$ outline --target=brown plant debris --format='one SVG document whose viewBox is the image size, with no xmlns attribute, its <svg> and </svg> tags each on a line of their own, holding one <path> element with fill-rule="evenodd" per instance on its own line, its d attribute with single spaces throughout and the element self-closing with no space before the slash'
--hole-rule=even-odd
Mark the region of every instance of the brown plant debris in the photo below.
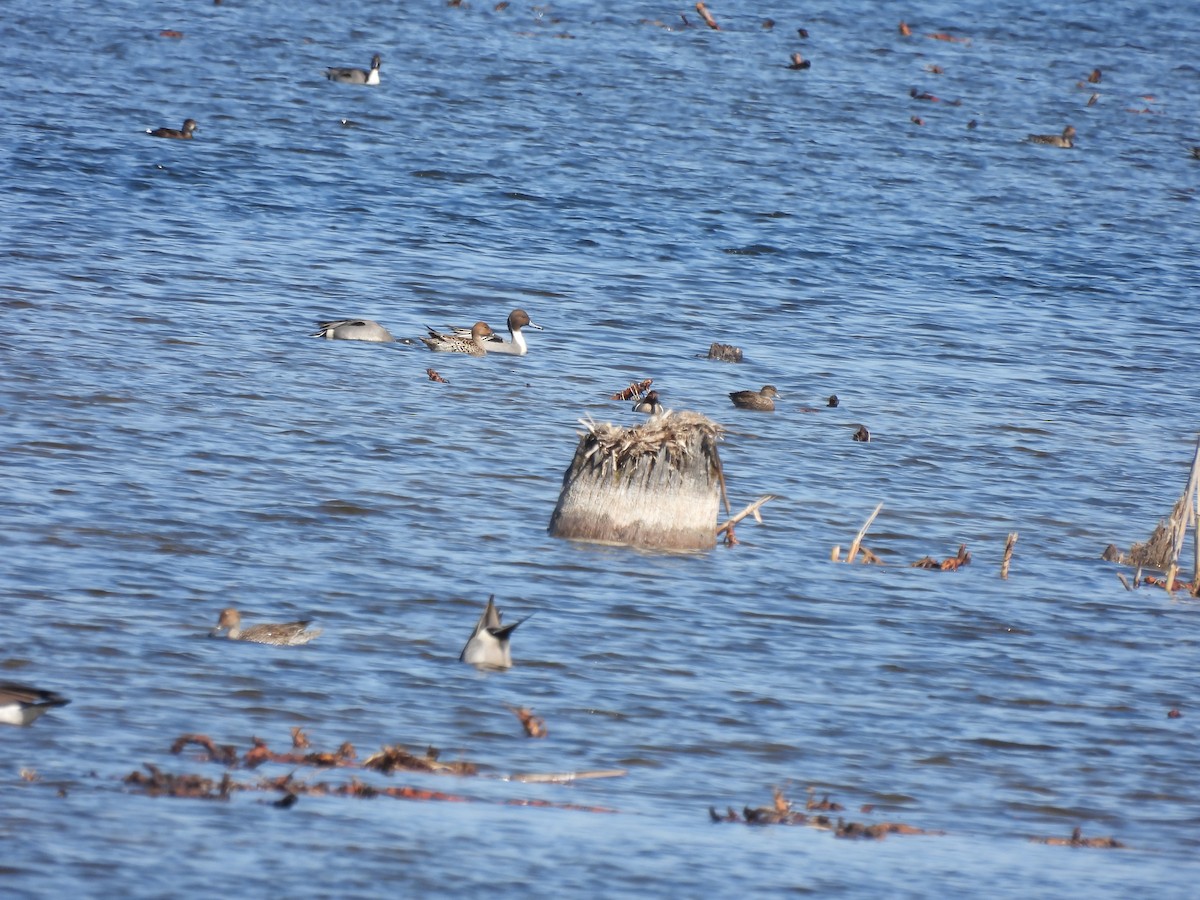
<svg viewBox="0 0 1200 900">
<path fill-rule="evenodd" d="M 164 772 L 149 763 L 144 763 L 145 773 L 139 770 L 132 772 L 123 779 L 124 783 L 139 788 L 145 793 L 151 796 L 167 796 L 206 799 L 228 799 L 231 789 L 238 786 L 234 784 L 227 773 L 218 781 L 195 774 L 176 775 Z"/>
<path fill-rule="evenodd" d="M 955 571 L 971 562 L 971 556 L 965 545 L 960 545 L 957 556 L 939 561 L 931 557 L 927 556 L 913 563 L 911 567 L 926 569 L 946 571 Z"/>
<path fill-rule="evenodd" d="M 362 762 L 363 767 L 389 774 L 397 770 L 464 775 L 477 775 L 477 765 L 463 761 L 444 763 L 438 760 L 439 751 L 432 747 L 428 748 L 423 756 L 418 756 L 399 746 L 385 746 Z"/>
<path fill-rule="evenodd" d="M 217 746 L 208 736 L 200 734 L 185 734 L 176 739 L 171 748 L 171 754 L 179 755 L 188 744 L 195 744 L 207 751 L 207 756 L 201 758 L 207 761 L 217 762 L 228 767 L 237 765 L 237 749 L 232 745 Z"/>
<path fill-rule="evenodd" d="M 310 747 L 310 742 L 305 732 L 298 726 L 291 727 L 292 740 L 294 749 L 306 749 Z"/>
<path fill-rule="evenodd" d="M 1114 849 L 1124 848 L 1126 845 L 1111 836 L 1087 838 L 1083 838 L 1081 827 L 1076 826 L 1070 838 L 1052 837 L 1039 837 L 1029 838 L 1032 842 L 1055 846 L 1087 847 L 1091 848 Z"/>
<path fill-rule="evenodd" d="M 635 398 L 639 398 L 647 392 L 652 384 L 653 379 L 646 379 L 639 382 L 634 382 L 622 390 L 616 392 L 611 395 L 610 399 L 617 401 L 627 401 Z"/>
<path fill-rule="evenodd" d="M 706 7 L 703 2 L 697 2 L 695 7 L 697 12 L 709 27 L 714 30 L 720 30 L 720 27 Z"/>
<path fill-rule="evenodd" d="M 509 710 L 513 712 L 521 723 L 527 735 L 534 738 L 544 738 L 548 732 L 543 718 L 534 715 L 530 708 L 507 706 Z"/>
<path fill-rule="evenodd" d="M 743 350 L 737 346 L 713 342 L 708 351 L 707 358 L 728 362 L 735 362 L 739 363 L 743 361 Z"/>
<path fill-rule="evenodd" d="M 834 819 L 824 814 L 810 815 L 793 810 L 792 805 L 780 789 L 776 787 L 773 791 L 773 804 L 768 807 L 755 807 L 745 806 L 741 814 L 729 806 L 724 814 L 718 812 L 713 806 L 709 808 L 710 820 L 715 823 L 741 823 L 751 825 L 803 825 L 833 832 L 838 838 L 857 838 L 881 840 L 889 834 L 920 835 L 940 835 L 944 832 L 927 830 L 899 822 L 884 822 L 869 824 L 858 822 L 848 822 L 841 818 Z M 807 810 L 840 811 L 843 807 L 826 796 L 820 800 L 815 800 L 815 791 L 810 787 Z"/>
<path fill-rule="evenodd" d="M 442 377 L 436 370 L 430 367 L 425 370 L 430 381 L 438 383 L 448 384 L 447 380 Z"/>
<path fill-rule="evenodd" d="M 243 759 L 243 765 L 248 768 L 253 768 L 265 762 L 272 762 L 293 765 L 309 765 L 319 767 L 341 767 L 355 765 L 356 753 L 355 748 L 347 742 L 342 744 L 336 751 L 328 752 L 293 753 L 277 753 L 271 750 L 262 739 L 256 737 L 251 739 L 254 745 L 251 750 L 247 751 Z"/>
</svg>

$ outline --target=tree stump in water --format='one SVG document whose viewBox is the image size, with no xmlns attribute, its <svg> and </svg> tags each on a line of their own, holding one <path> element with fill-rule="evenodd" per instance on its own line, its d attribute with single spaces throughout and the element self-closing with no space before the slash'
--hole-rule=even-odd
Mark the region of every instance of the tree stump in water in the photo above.
<svg viewBox="0 0 1200 900">
<path fill-rule="evenodd" d="M 699 413 L 683 411 L 658 414 L 643 424 L 628 428 L 607 424 L 588 423 L 563 481 L 563 487 L 548 530 L 555 537 L 660 550 L 679 551 L 709 550 L 716 545 L 716 520 L 724 481 L 716 445 L 724 429 Z"/>
</svg>

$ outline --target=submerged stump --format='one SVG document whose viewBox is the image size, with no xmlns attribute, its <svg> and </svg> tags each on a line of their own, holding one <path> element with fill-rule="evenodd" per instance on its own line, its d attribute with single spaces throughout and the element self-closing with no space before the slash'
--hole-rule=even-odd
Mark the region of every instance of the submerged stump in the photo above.
<svg viewBox="0 0 1200 900">
<path fill-rule="evenodd" d="M 683 411 L 658 414 L 642 424 L 627 428 L 611 424 L 588 423 L 564 478 L 562 491 L 550 521 L 549 533 L 556 537 L 661 550 L 688 551 L 712 549 L 716 541 L 716 520 L 724 482 L 717 447 L 723 428 L 699 413 Z"/>
</svg>

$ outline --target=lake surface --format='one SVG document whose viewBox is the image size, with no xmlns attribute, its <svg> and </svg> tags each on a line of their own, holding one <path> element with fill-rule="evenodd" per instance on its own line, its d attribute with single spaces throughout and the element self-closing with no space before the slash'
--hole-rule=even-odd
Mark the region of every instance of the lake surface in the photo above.
<svg viewBox="0 0 1200 900">
<path fill-rule="evenodd" d="M 1199 603 L 1149 587 L 1127 592 L 1100 550 L 1145 540 L 1182 491 L 1195 447 L 1199 268 L 1200 19 L 1179 4 L 1095 7 L 939 1 L 904 14 L 868 3 L 710 5 L 721 31 L 705 28 L 689 4 L 420 4 L 8 2 L 0 29 L 6 64 L 0 217 L 0 552 L 0 675 L 65 693 L 73 703 L 3 735 L 0 887 L 7 896 L 458 895 L 719 896 L 784 892 L 844 896 L 1195 896 L 1200 818 Z M 545 532 L 584 420 L 639 421 L 609 394 L 647 377 L 670 408 L 702 411 L 728 428 L 721 453 L 735 509 L 768 492 L 763 524 L 739 524 L 737 546 L 684 556 L 572 544 Z M 223 767 L 169 748 L 185 732 L 248 750 L 255 736 L 284 752 L 296 725 L 323 751 L 349 740 L 363 758 L 388 743 L 480 764 L 478 778 L 268 765 L 230 775 L 443 791 L 469 803 L 305 796 L 284 810 L 270 792 L 237 792 L 228 802 L 144 796 L 122 780 L 145 765 L 220 779 Z M 435 356 L 418 343 L 328 342 L 309 336 L 318 318 L 369 316 L 408 340 L 432 326 L 502 321 L 517 306 L 542 325 L 526 358 Z M 853 842 L 814 828 L 710 823 L 708 807 L 770 806 L 775 787 L 797 804 L 829 794 L 849 821 L 898 821 L 939 834 Z M 533 613 L 514 635 L 511 671 L 481 674 L 456 659 L 490 593 L 510 620 Z M 223 606 L 258 622 L 313 618 L 325 634 L 304 648 L 277 648 L 207 639 Z M 864 542 L 887 566 L 831 564 L 879 502 L 885 504 Z M 734 410 L 725 394 L 771 382 L 784 395 L 773 415 Z M 325 66 L 364 66 L 383 55 L 380 87 L 331 84 Z M 1030 843 L 1078 828 L 1128 845 L 1111 851 Z M 528 785 L 501 775 L 608 770 L 623 777 Z M 973 561 L 955 573 L 909 568 L 921 556 L 952 557 L 964 543 Z M 532 707 L 550 729 L 545 740 L 527 739 L 507 705 Z M 190 143 L 143 134 L 190 117 L 201 125 Z M 713 340 L 744 348 L 741 365 L 703 359 Z M 1025 141 L 1076 126 L 1069 151 Z M 1009 579 L 998 577 L 1006 535 L 1019 532 Z"/>
</svg>

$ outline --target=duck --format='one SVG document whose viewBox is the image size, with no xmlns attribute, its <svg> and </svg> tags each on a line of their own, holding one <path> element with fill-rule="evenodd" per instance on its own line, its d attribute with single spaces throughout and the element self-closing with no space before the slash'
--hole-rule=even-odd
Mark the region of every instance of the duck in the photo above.
<svg viewBox="0 0 1200 900">
<path fill-rule="evenodd" d="M 193 136 L 193 132 L 198 128 L 198 124 L 194 119 L 188 118 L 182 124 L 181 129 L 176 129 L 165 127 L 160 127 L 156 129 L 147 129 L 146 133 L 152 136 L 163 138 L 191 140 Z"/>
<path fill-rule="evenodd" d="M 636 401 L 632 407 L 632 411 L 638 413 L 644 413 L 652 415 L 658 415 L 663 413 L 664 409 L 659 400 L 659 396 L 657 391 L 651 390 L 642 398 Z"/>
<path fill-rule="evenodd" d="M 228 639 L 283 646 L 306 644 L 322 633 L 322 629 L 306 630 L 310 620 L 282 623 L 267 623 L 250 626 L 244 630 L 241 626 L 241 615 L 236 608 L 227 608 L 221 611 L 217 625 L 209 635 L 216 638 L 224 630 Z"/>
<path fill-rule="evenodd" d="M 67 705 L 71 701 L 54 692 L 14 682 L 0 682 L 0 724 L 20 726 L 28 726 L 50 709 Z"/>
<path fill-rule="evenodd" d="M 827 401 L 827 408 L 835 408 L 840 405 L 840 401 L 836 394 L 830 395 Z"/>
<path fill-rule="evenodd" d="M 1076 135 L 1076 129 L 1072 126 L 1068 125 L 1063 130 L 1061 135 L 1032 134 L 1028 135 L 1028 140 L 1034 143 L 1048 145 L 1063 148 L 1073 148 L 1073 140 Z"/>
<path fill-rule="evenodd" d="M 543 330 L 542 326 L 533 323 L 525 310 L 521 309 L 514 309 L 507 318 L 507 327 L 511 338 L 508 342 L 496 334 L 483 343 L 487 353 L 493 353 L 524 356 L 528 353 L 528 347 L 521 328 L 528 326 L 538 330 Z M 463 328 L 454 328 L 453 334 L 466 338 L 470 338 L 472 330 Z"/>
<path fill-rule="evenodd" d="M 791 61 L 788 67 L 789 69 L 798 70 L 807 69 L 811 67 L 811 61 L 805 60 L 799 52 L 795 52 L 790 56 Z"/>
<path fill-rule="evenodd" d="M 729 396 L 734 405 L 740 408 L 745 409 L 764 411 L 774 411 L 776 398 L 782 399 L 775 387 L 771 385 L 765 385 L 757 392 L 747 390 L 729 393 Z"/>
<path fill-rule="evenodd" d="M 366 341 L 373 342 L 394 342 L 395 338 L 382 325 L 372 320 L 358 319 L 334 320 L 318 322 L 317 326 L 318 330 L 312 336 L 334 339 Z"/>
<path fill-rule="evenodd" d="M 460 661 L 480 668 L 503 669 L 512 667 L 510 644 L 511 635 L 525 619 L 506 625 L 501 624 L 502 615 L 494 604 L 494 595 L 490 595 L 484 610 L 460 656 Z"/>
<path fill-rule="evenodd" d="M 461 353 L 479 357 L 487 354 L 486 339 L 495 334 L 485 322 L 475 322 L 471 329 L 469 335 L 456 333 L 440 333 L 431 328 L 427 328 L 430 336 L 420 338 L 431 350 L 439 352 L 448 352 Z"/>
<path fill-rule="evenodd" d="M 381 58 L 379 54 L 375 54 L 372 59 L 372 64 L 369 72 L 359 68 L 345 67 L 328 67 L 324 73 L 329 80 L 341 83 L 376 85 L 380 84 L 380 74 Z"/>
</svg>

